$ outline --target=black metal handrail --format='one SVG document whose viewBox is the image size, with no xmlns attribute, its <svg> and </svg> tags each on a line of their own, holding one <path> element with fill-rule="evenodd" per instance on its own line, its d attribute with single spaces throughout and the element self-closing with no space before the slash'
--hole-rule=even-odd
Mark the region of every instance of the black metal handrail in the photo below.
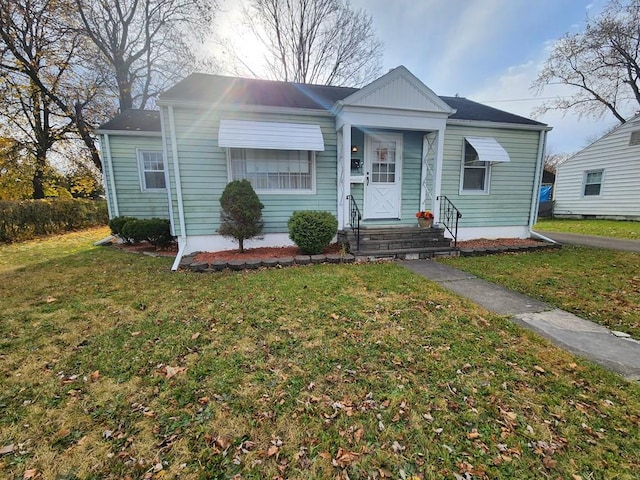
<svg viewBox="0 0 640 480">
<path fill-rule="evenodd" d="M 454 248 L 457 248 L 458 220 L 462 218 L 462 214 L 448 198 L 447 196 L 439 196 L 435 199 L 440 201 L 439 223 L 442 223 L 452 236 L 454 241 Z"/>
<path fill-rule="evenodd" d="M 356 252 L 359 252 L 360 242 L 360 223 L 362 216 L 359 208 L 355 200 L 351 194 L 346 197 L 349 201 L 350 223 L 351 228 L 355 235 L 356 239 Z"/>
</svg>

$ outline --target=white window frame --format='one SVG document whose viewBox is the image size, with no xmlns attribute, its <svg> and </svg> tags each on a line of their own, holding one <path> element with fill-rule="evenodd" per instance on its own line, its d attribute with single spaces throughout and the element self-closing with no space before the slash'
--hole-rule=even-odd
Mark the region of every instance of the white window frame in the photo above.
<svg viewBox="0 0 640 480">
<path fill-rule="evenodd" d="M 582 189 L 581 191 L 582 197 L 601 197 L 605 178 L 605 169 L 592 169 L 584 171 L 583 176 Z M 596 185 L 596 183 L 587 183 L 587 179 L 589 174 L 594 173 L 598 173 L 598 171 L 601 175 L 599 186 L 600 185 L 598 194 L 586 194 L 586 187 L 589 185 Z"/>
<path fill-rule="evenodd" d="M 491 167 L 491 162 L 483 162 L 485 167 L 474 166 L 466 167 L 465 164 L 467 149 L 468 146 L 472 148 L 474 147 L 465 139 L 463 139 L 462 156 L 460 175 L 459 194 L 462 195 L 490 195 L 490 189 Z M 464 187 L 464 176 L 466 168 L 473 169 L 485 168 L 484 188 L 476 190 L 466 189 Z M 479 157 L 476 150 L 476 155 Z"/>
<path fill-rule="evenodd" d="M 167 177 L 166 160 L 162 149 L 150 149 L 140 148 L 136 149 L 138 162 L 139 177 L 141 190 L 143 192 L 165 192 L 167 189 Z M 160 154 L 163 162 L 163 170 L 145 170 L 144 165 L 144 154 L 146 153 Z M 145 172 L 162 172 L 165 183 L 165 187 L 159 188 L 147 188 Z"/>
<path fill-rule="evenodd" d="M 316 152 L 312 150 L 296 150 L 296 151 L 308 153 L 310 158 L 310 163 L 309 168 L 311 176 L 311 189 L 296 189 L 292 190 L 286 189 L 265 189 L 253 188 L 257 193 L 263 195 L 312 195 L 316 194 L 316 180 L 317 176 L 316 165 Z M 239 180 L 233 178 L 233 174 L 231 154 L 232 148 L 244 150 L 261 150 L 258 148 L 250 148 L 226 147 L 228 181 Z"/>
</svg>

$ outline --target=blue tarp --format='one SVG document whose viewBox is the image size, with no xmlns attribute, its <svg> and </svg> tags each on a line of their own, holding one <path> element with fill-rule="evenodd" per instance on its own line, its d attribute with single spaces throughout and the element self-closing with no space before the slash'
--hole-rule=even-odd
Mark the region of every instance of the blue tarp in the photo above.
<svg viewBox="0 0 640 480">
<path fill-rule="evenodd" d="M 551 200 L 552 185 L 547 186 L 544 185 L 540 187 L 540 191 L 539 202 L 550 202 Z"/>
</svg>

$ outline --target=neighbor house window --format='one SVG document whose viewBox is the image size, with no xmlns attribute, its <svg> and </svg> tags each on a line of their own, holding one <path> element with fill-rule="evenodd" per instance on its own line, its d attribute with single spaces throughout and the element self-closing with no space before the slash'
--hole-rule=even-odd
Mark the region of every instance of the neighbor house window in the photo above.
<svg viewBox="0 0 640 480">
<path fill-rule="evenodd" d="M 229 148 L 231 180 L 247 179 L 256 191 L 277 192 L 312 192 L 314 188 L 314 168 L 315 152 L 311 151 L 265 149 Z"/>
<path fill-rule="evenodd" d="M 583 195 L 586 196 L 596 196 L 600 195 L 602 185 L 603 175 L 603 170 L 601 169 L 599 170 L 585 171 Z"/>
<path fill-rule="evenodd" d="M 640 145 L 640 130 L 631 131 L 629 145 L 631 146 L 635 146 Z"/>
<path fill-rule="evenodd" d="M 143 191 L 156 190 L 161 190 L 166 188 L 165 171 L 163 155 L 162 151 L 143 150 L 139 150 L 138 153 L 141 177 L 141 185 Z"/>
<path fill-rule="evenodd" d="M 477 151 L 469 142 L 465 141 L 462 177 L 462 192 L 472 192 L 483 193 L 488 192 L 490 165 L 488 161 L 480 161 Z"/>
</svg>

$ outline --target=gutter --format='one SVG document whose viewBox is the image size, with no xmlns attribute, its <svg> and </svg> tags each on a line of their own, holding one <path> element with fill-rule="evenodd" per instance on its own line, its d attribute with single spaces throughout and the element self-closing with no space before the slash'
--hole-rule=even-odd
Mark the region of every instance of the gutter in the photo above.
<svg viewBox="0 0 640 480">
<path fill-rule="evenodd" d="M 547 131 L 541 131 L 540 133 L 537 159 L 536 164 L 535 177 L 532 195 L 532 199 L 530 208 L 529 227 L 529 234 L 532 235 L 535 233 L 532 229 L 537 217 L 539 204 L 539 192 L 542 174 L 542 166 L 546 141 Z"/>
<path fill-rule="evenodd" d="M 186 236 L 181 236 L 180 239 L 179 244 L 180 246 L 171 268 L 172 271 L 177 271 L 179 267 L 181 261 L 184 255 L 184 252 L 186 248 L 187 243 L 187 239 Z"/>
<path fill-rule="evenodd" d="M 186 224 L 184 216 L 184 209 L 181 184 L 181 180 L 178 153 L 177 138 L 175 128 L 175 121 L 173 107 L 169 105 L 168 109 L 169 117 L 169 126 L 171 138 L 172 155 L 174 162 L 174 172 L 176 187 L 176 193 L 178 208 L 178 213 L 180 228 L 180 247 L 172 268 L 173 271 L 177 270 L 185 250 L 187 241 L 186 230 Z"/>
<path fill-rule="evenodd" d="M 115 217 L 119 216 L 119 209 L 114 175 L 110 143 L 108 134 L 104 134 L 105 144 L 106 158 L 108 166 L 108 170 L 110 181 L 112 199 L 113 207 L 112 212 Z"/>
</svg>

